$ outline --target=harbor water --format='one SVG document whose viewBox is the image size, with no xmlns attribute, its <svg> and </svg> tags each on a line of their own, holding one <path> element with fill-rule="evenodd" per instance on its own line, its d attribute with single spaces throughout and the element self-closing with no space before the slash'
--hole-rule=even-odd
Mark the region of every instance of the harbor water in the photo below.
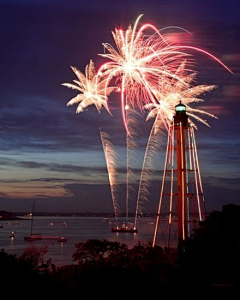
<svg viewBox="0 0 240 300">
<path fill-rule="evenodd" d="M 52 237 L 63 236 L 67 238 L 67 242 L 61 242 L 56 239 L 52 238 L 33 241 L 27 241 L 23 238 L 31 234 L 31 219 L 25 218 L 15 221 L 0 221 L 0 250 L 4 250 L 6 253 L 11 254 L 21 255 L 25 249 L 31 245 L 33 245 L 39 248 L 47 245 L 47 252 L 44 256 L 44 262 L 51 258 L 51 262 L 58 267 L 77 263 L 73 261 L 72 256 L 76 249 L 76 244 L 80 242 L 85 242 L 90 239 L 105 239 L 111 241 L 115 241 L 126 244 L 126 245 L 131 248 L 139 242 L 144 243 L 152 242 L 153 238 L 155 219 L 148 217 L 138 219 L 138 233 L 124 232 L 112 232 L 111 228 L 115 226 L 114 219 L 98 217 L 58 216 L 35 216 L 32 225 L 32 234 L 40 234 L 45 237 Z M 14 238 L 10 237 L 11 233 L 14 233 Z M 124 223 L 124 218 L 118 221 Z M 129 219 L 129 222 L 133 222 L 133 219 Z"/>
</svg>

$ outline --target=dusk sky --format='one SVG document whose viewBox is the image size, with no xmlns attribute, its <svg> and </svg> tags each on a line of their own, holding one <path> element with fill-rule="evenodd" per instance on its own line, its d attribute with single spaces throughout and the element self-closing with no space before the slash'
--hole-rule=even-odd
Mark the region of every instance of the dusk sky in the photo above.
<svg viewBox="0 0 240 300">
<path fill-rule="evenodd" d="M 117 154 L 117 174 L 119 185 L 119 204 L 124 212 L 126 161 L 126 146 L 125 131 L 120 112 L 119 94 L 110 95 L 109 104 L 112 115 L 103 110 L 101 116 L 94 106 L 90 106 L 86 111 L 76 114 L 76 106 L 65 105 L 77 93 L 61 85 L 65 82 L 71 83 L 76 77 L 69 66 L 74 66 L 83 72 L 90 59 L 94 61 L 96 68 L 105 60 L 98 55 L 104 52 L 102 43 L 115 44 L 111 33 L 116 27 L 126 29 L 129 24 L 133 24 L 139 15 L 143 14 L 139 24 L 151 23 L 159 29 L 169 26 L 182 27 L 191 33 L 184 35 L 183 44 L 193 45 L 204 49 L 216 56 L 233 71 L 233 75 L 210 58 L 199 53 L 191 53 L 196 61 L 197 83 L 218 85 L 216 89 L 203 96 L 204 102 L 199 104 L 199 108 L 214 114 L 219 119 L 208 119 L 209 127 L 199 123 L 196 137 L 200 167 L 207 210 L 221 210 L 224 204 L 240 204 L 240 9 L 240 2 L 231 0 L 196 1 L 162 0 L 123 0 L 119 1 L 107 0 L 1 0 L 0 8 L 1 38 L 0 58 L 1 62 L 0 82 L 1 90 L 0 131 L 0 209 L 15 212 L 30 211 L 34 198 L 36 210 L 40 212 L 113 212 L 108 176 L 99 131 L 99 123 L 111 137 Z M 146 212 L 156 212 L 161 186 L 161 177 L 164 161 L 166 144 L 164 135 L 155 165 L 151 194 Z M 143 134 L 139 139 L 139 146 L 136 158 L 136 179 L 140 172 L 144 147 L 148 135 L 151 122 L 143 119 L 140 130 Z"/>
</svg>

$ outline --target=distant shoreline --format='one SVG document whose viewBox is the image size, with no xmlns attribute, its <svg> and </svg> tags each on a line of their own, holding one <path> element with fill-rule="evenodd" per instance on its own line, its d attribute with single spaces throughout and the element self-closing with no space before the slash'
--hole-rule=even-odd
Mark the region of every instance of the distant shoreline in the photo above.
<svg viewBox="0 0 240 300">
<path fill-rule="evenodd" d="M 115 218 L 115 217 L 114 213 L 109 213 L 83 212 L 62 213 L 56 212 L 36 212 L 35 211 L 34 216 L 60 216 L 67 217 L 65 216 L 72 217 L 94 217 L 111 218 Z M 14 212 L 0 211 L 0 221 L 3 220 L 18 220 L 24 218 L 28 219 L 29 217 L 29 212 Z M 156 213 L 149 213 L 144 215 L 140 217 L 156 217 Z M 125 213 L 118 215 L 118 217 L 126 217 Z M 129 214 L 129 217 L 135 217 L 135 214 Z"/>
<path fill-rule="evenodd" d="M 114 213 L 107 213 L 101 212 L 103 213 L 89 212 L 77 212 L 67 213 L 49 212 L 36 212 L 35 211 L 34 216 L 61 216 L 86 217 L 98 217 L 111 218 L 115 218 L 115 217 Z M 14 212 L 14 215 L 19 216 L 23 216 L 25 217 L 29 214 L 25 212 Z M 140 217 L 155 217 L 156 215 L 156 213 L 147 213 L 149 214 L 145 214 L 142 216 Z M 124 217 L 126 216 L 124 212 L 117 217 Z M 135 217 L 135 214 L 131 213 L 127 216 L 131 217 Z"/>
<path fill-rule="evenodd" d="M 93 212 L 74 212 L 70 213 L 54 212 L 34 212 L 34 216 L 44 216 L 49 217 L 47 216 L 72 217 L 94 217 L 111 218 L 115 218 L 116 216 L 112 213 L 103 212 L 99 213 Z M 3 220 L 15 220 L 24 219 L 22 218 L 28 219 L 30 218 L 29 213 L 30 212 L 14 212 L 0 211 L 0 221 Z M 158 214 L 154 213 L 144 213 L 140 218 L 148 217 L 152 218 L 156 218 Z M 135 217 L 135 213 L 129 213 L 128 217 L 133 218 Z M 122 218 L 126 217 L 125 213 L 123 213 L 118 216 L 118 218 Z M 164 213 L 160 214 L 164 217 L 167 215 Z"/>
</svg>

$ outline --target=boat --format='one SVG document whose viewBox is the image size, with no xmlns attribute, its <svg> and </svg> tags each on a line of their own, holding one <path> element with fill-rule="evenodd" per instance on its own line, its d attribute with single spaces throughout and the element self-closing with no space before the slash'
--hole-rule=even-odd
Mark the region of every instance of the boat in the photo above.
<svg viewBox="0 0 240 300">
<path fill-rule="evenodd" d="M 122 232 L 137 233 L 138 231 L 138 229 L 136 228 L 119 227 L 114 227 L 110 230 L 113 232 Z"/>
<path fill-rule="evenodd" d="M 58 240 L 59 238 L 59 236 L 42 236 L 42 239 L 47 240 Z"/>
<path fill-rule="evenodd" d="M 13 230 L 10 235 L 10 238 L 13 239 L 15 238 L 15 232 Z"/>
<path fill-rule="evenodd" d="M 33 211 L 34 213 L 35 200 L 33 203 L 32 211 L 29 215 L 31 219 L 31 227 L 30 234 L 29 236 L 25 236 L 24 239 L 26 241 L 32 241 L 41 240 L 43 239 L 42 234 L 33 234 L 33 218 L 34 214 Z"/>
<path fill-rule="evenodd" d="M 67 240 L 68 239 L 64 236 L 43 236 L 42 239 L 47 240 L 58 240 L 60 242 L 66 242 Z"/>
<path fill-rule="evenodd" d="M 67 242 L 67 238 L 64 236 L 60 236 L 58 240 L 58 242 Z"/>
<path fill-rule="evenodd" d="M 29 241 L 42 240 L 43 238 L 41 234 L 30 234 L 32 235 L 26 236 L 25 235 L 24 240 Z"/>
</svg>

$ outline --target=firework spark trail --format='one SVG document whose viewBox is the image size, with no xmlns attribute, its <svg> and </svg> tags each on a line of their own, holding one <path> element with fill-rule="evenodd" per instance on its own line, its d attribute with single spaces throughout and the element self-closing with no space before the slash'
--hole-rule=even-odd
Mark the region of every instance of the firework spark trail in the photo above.
<svg viewBox="0 0 240 300">
<path fill-rule="evenodd" d="M 138 146 L 137 142 L 137 138 L 139 133 L 138 118 L 138 114 L 133 109 L 131 105 L 127 105 L 126 110 L 126 119 L 128 127 L 130 131 L 131 135 L 126 134 L 127 155 L 127 159 L 126 163 L 127 167 L 126 182 L 126 226 L 128 226 L 129 211 L 129 207 L 133 199 L 132 195 L 134 191 L 134 187 L 133 186 L 136 181 L 134 171 L 133 173 L 134 165 L 135 161 L 136 163 L 136 150 Z"/>
<path fill-rule="evenodd" d="M 107 167 L 110 186 L 111 192 L 112 201 L 114 210 L 116 225 L 117 227 L 118 225 L 118 218 L 120 215 L 120 209 L 117 200 L 118 185 L 116 179 L 116 153 L 111 142 L 110 143 L 110 139 L 109 135 L 100 128 L 99 128 L 105 158 Z"/>
<path fill-rule="evenodd" d="M 107 100 L 108 100 L 107 96 L 113 91 L 115 90 L 115 87 L 109 87 L 108 86 L 106 90 L 105 82 L 105 78 L 101 77 L 100 80 L 97 76 L 94 63 L 91 59 L 90 62 L 85 69 L 85 75 L 75 67 L 71 67 L 79 80 L 73 80 L 75 84 L 63 83 L 62 85 L 67 87 L 78 91 L 79 93 L 76 97 L 72 98 L 67 104 L 67 106 L 79 103 L 76 112 L 79 113 L 81 112 L 89 106 L 94 104 L 100 114 L 102 107 L 104 107 L 108 110 Z M 116 221 L 119 214 L 119 207 L 117 203 L 117 199 L 116 195 L 117 189 L 116 179 L 115 158 L 115 152 L 107 134 L 103 132 L 101 128 L 99 128 L 102 145 L 107 166 L 108 173 L 110 186 L 113 205 Z"/>
<path fill-rule="evenodd" d="M 158 130 L 154 135 L 153 132 L 156 129 L 152 125 L 151 130 L 148 139 L 145 152 L 144 155 L 142 167 L 140 177 L 138 190 L 137 195 L 135 218 L 134 223 L 134 227 L 137 228 L 137 221 L 138 217 L 143 216 L 146 206 L 145 208 L 146 203 L 149 203 L 150 187 L 151 187 L 150 182 L 150 178 L 153 172 L 154 168 L 154 162 L 153 162 L 155 155 L 159 150 L 161 145 L 160 130 Z"/>
</svg>

